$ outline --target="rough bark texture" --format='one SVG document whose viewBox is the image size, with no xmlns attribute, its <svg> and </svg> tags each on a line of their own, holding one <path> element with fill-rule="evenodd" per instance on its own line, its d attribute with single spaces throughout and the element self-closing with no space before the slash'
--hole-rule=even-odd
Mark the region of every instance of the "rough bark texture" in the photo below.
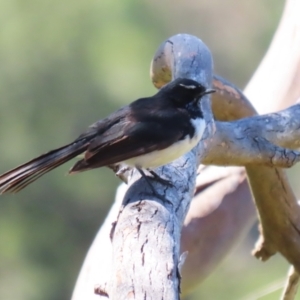
<svg viewBox="0 0 300 300">
<path fill-rule="evenodd" d="M 181 228 L 193 194 L 197 168 L 197 162 L 199 147 L 195 149 L 173 163 L 158 170 L 159 174 L 175 183 L 176 187 L 168 187 L 152 182 L 158 196 L 154 195 L 142 178 L 138 180 L 134 177 L 129 183 L 130 186 L 125 196 L 122 209 L 118 217 L 112 238 L 113 250 L 113 259 L 111 285 L 108 293 L 111 299 L 179 299 L 180 279 L 178 267 L 180 252 L 180 238 Z M 174 55 L 174 69 L 173 78 L 184 77 L 192 78 L 200 82 L 207 87 L 211 85 L 212 77 L 212 62 L 211 55 L 208 49 L 201 41 L 194 37 L 180 35 L 168 40 Z M 181 43 L 183 38 L 186 43 Z"/>
<path fill-rule="evenodd" d="M 232 122 L 215 122 L 214 132 L 204 142 L 204 148 L 201 152 L 201 163 L 209 165 L 234 165 L 239 166 L 256 165 L 277 166 L 285 168 L 290 167 L 299 161 L 299 152 L 285 148 L 288 147 L 294 149 L 299 147 L 300 125 L 300 105 L 298 104 L 275 114 L 270 114 L 262 116 L 256 116 L 239 120 Z"/>
<path fill-rule="evenodd" d="M 188 154 L 170 166 L 161 168 L 164 177 L 173 177 L 179 189 L 170 189 L 157 185 L 157 192 L 168 201 L 163 201 L 147 189 L 147 185 L 141 181 L 131 181 L 129 190 L 125 197 L 121 212 L 118 217 L 118 202 L 110 215 L 88 254 L 73 295 L 73 299 L 100 299 L 93 294 L 93 286 L 100 282 L 100 288 L 96 291 L 115 299 L 145 299 L 161 299 L 152 286 L 149 268 L 145 266 L 147 256 L 149 264 L 162 264 L 159 266 L 153 266 L 155 270 L 164 270 L 164 274 L 159 273 L 160 283 L 159 292 L 167 299 L 178 299 L 179 275 L 178 271 L 179 253 L 178 244 L 182 219 L 188 207 L 193 184 L 195 177 L 196 152 L 201 153 L 204 161 L 208 163 L 241 165 L 245 164 L 260 217 L 262 228 L 262 234 L 255 255 L 263 260 L 278 251 L 283 254 L 295 267 L 299 272 L 299 209 L 283 170 L 269 166 L 288 166 L 298 159 L 299 152 L 286 150 L 278 147 L 298 148 L 299 138 L 299 105 L 277 114 L 238 120 L 256 114 L 254 108 L 243 94 L 231 84 L 214 74 L 213 85 L 217 92 L 212 98 L 212 109 L 217 122 L 212 121 L 208 101 L 204 101 L 205 117 L 209 124 L 206 139 L 201 149 Z M 245 178 L 244 168 L 226 168 L 206 167 L 197 180 L 196 195 L 184 223 L 181 242 L 181 250 L 189 252 L 182 270 L 183 278 L 183 292 L 187 293 L 206 277 L 252 224 L 255 216 L 250 194 Z M 300 95 L 299 75 L 300 56 L 299 1 L 288 0 L 280 26 L 267 55 L 245 92 L 259 112 L 267 112 L 282 109 L 287 104 L 293 104 Z M 152 65 L 152 76 L 154 84 L 159 88 L 173 77 L 188 77 L 204 82 L 207 65 L 203 56 L 198 60 L 196 55 L 199 51 L 198 39 L 185 35 L 179 35 L 162 44 L 155 55 Z M 155 238 L 149 240 L 148 230 L 156 236 L 156 242 L 161 240 L 158 236 L 164 236 L 164 249 L 172 250 L 172 258 L 164 261 L 166 252 L 160 253 L 160 244 L 156 245 L 155 253 L 149 256 L 150 244 L 155 242 Z M 108 237 L 111 222 L 117 220 L 112 246 Z M 230 155 L 223 150 L 225 148 L 236 151 L 237 156 Z M 250 165 L 254 158 L 257 163 L 268 166 Z M 113 246 L 113 266 L 111 267 L 111 250 Z M 212 151 L 220 144 L 222 151 Z M 158 255 L 153 262 L 149 260 L 154 255 Z M 133 274 L 141 276 L 138 280 Z M 154 231 L 154 227 L 163 229 Z M 125 243 L 129 251 L 123 248 Z M 259 151 L 261 156 L 255 157 Z M 118 196 L 117 201 L 124 197 Z M 125 267 L 118 264 L 125 263 Z"/>
<path fill-rule="evenodd" d="M 114 227 L 111 234 L 112 246 L 112 276 L 105 285 L 105 289 L 100 287 L 97 291 L 102 295 L 107 294 L 110 299 L 179 299 L 180 283 L 180 278 L 178 266 L 180 262 L 180 238 L 181 228 L 191 200 L 194 190 L 197 167 L 199 146 L 189 153 L 169 165 L 155 171 L 164 178 L 170 179 L 175 183 L 173 187 L 165 186 L 153 181 L 152 183 L 157 193 L 154 193 L 145 180 L 136 174 L 129 180 L 129 186 L 125 196 Z M 212 76 L 212 62 L 211 55 L 207 47 L 197 38 L 186 35 L 178 35 L 168 40 L 170 50 L 173 54 L 173 78 L 184 77 L 192 78 L 200 82 L 207 87 L 211 86 Z"/>
</svg>

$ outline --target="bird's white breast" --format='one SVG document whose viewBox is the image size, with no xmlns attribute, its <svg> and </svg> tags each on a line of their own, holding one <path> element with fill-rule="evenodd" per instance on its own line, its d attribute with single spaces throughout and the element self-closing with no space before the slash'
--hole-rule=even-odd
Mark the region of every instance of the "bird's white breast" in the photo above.
<svg viewBox="0 0 300 300">
<path fill-rule="evenodd" d="M 205 128 L 205 122 L 203 118 L 199 119 L 191 120 L 195 128 L 195 132 L 192 138 L 188 135 L 183 139 L 162 150 L 157 150 L 140 156 L 134 157 L 123 162 L 127 165 L 142 168 L 155 168 L 169 163 L 180 157 L 184 154 L 188 152 L 196 146 L 200 140 L 204 132 Z"/>
</svg>

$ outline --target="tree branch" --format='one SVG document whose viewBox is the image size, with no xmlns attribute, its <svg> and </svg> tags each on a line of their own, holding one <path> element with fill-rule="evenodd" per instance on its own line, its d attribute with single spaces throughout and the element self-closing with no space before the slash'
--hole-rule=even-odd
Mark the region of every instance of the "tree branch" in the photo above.
<svg viewBox="0 0 300 300">
<path fill-rule="evenodd" d="M 215 122 L 213 131 L 204 142 L 204 148 L 201 152 L 201 161 L 203 164 L 224 166 L 229 165 L 233 166 L 260 165 L 288 168 L 299 162 L 300 156 L 300 152 L 287 149 L 284 147 L 295 148 L 299 148 L 300 138 L 300 105 L 298 104 L 275 114 L 270 114 L 262 116 L 256 116 L 231 122 Z"/>
<path fill-rule="evenodd" d="M 238 177 L 237 168 L 227 168 L 228 178 L 231 187 L 237 185 L 237 189 L 229 193 L 225 187 L 219 187 L 218 182 L 226 181 L 226 178 L 220 179 L 215 183 L 215 178 L 218 178 L 218 173 L 222 172 L 222 167 L 209 173 L 209 177 L 206 183 L 206 188 L 195 197 L 197 201 L 195 207 L 189 211 L 183 232 L 182 250 L 190 252 L 183 270 L 183 290 L 187 293 L 196 287 L 212 271 L 243 236 L 255 219 L 255 212 L 252 205 L 248 187 L 242 176 Z M 245 93 L 259 112 L 264 113 L 282 109 L 296 102 L 300 95 L 300 85 L 294 84 L 299 81 L 300 71 L 299 64 L 300 60 L 299 31 L 300 21 L 298 14 L 300 1 L 288 0 L 282 18 L 271 45 L 262 62 L 245 90 Z M 212 98 L 212 105 L 214 114 L 217 120 L 226 121 L 234 120 L 255 114 L 254 110 L 245 100 L 243 95 L 230 83 L 214 75 L 214 87 L 217 91 Z M 248 166 L 248 175 L 251 171 L 251 176 L 258 179 L 252 181 L 252 188 L 255 192 L 256 199 L 265 200 L 271 207 L 278 198 L 296 200 L 283 171 L 262 167 Z M 278 144 L 293 149 L 294 139 L 290 145 L 287 140 L 283 144 L 277 136 Z M 206 201 L 207 190 L 209 190 L 210 201 Z M 287 138 L 294 136 L 287 133 Z M 205 170 L 200 176 L 205 177 Z M 276 212 L 280 214 L 280 209 Z M 237 218 L 238 214 L 242 218 Z"/>
<path fill-rule="evenodd" d="M 242 168 L 227 168 L 228 174 L 224 177 L 220 178 L 218 174 L 222 169 L 218 168 L 207 182 L 199 184 L 198 193 L 184 224 L 182 240 L 182 251 L 188 250 L 189 254 L 183 268 L 183 286 L 185 290 L 194 286 L 211 271 L 233 244 L 247 229 L 252 224 L 254 215 L 250 200 L 250 196 L 245 180 L 245 174 Z M 266 59 L 273 57 L 269 63 L 263 63 L 246 90 L 247 95 L 250 95 L 260 112 L 265 112 L 283 107 L 284 98 L 288 95 L 293 95 L 290 99 L 290 104 L 300 95 L 295 85 L 290 84 L 298 77 L 299 68 L 287 68 L 284 64 L 287 60 L 295 62 L 300 60 L 297 44 L 298 38 L 292 39 L 290 34 L 286 36 L 286 31 L 293 30 L 289 27 L 298 25 L 300 20 L 296 18 L 297 6 L 300 2 L 289 0 L 278 33 L 275 39 L 280 41 L 280 36 L 284 35 L 295 42 L 293 51 L 285 56 L 281 55 L 281 68 L 277 63 L 281 46 L 288 45 L 287 50 L 292 44 L 287 42 L 283 43 L 273 42 Z M 247 171 L 258 206 L 263 226 L 267 228 L 275 222 L 275 230 L 279 229 L 284 234 L 292 232 L 292 236 L 298 240 L 297 231 L 297 221 L 298 209 L 294 212 L 295 197 L 282 170 L 266 167 L 248 166 Z M 214 95 L 212 101 L 213 112 L 217 120 L 230 121 L 254 115 L 255 111 L 243 94 L 222 79 L 214 75 L 214 87 L 218 90 L 218 94 Z M 92 247 L 86 260 L 79 278 L 74 294 L 72 299 L 82 299 L 79 295 L 84 295 L 85 299 L 95 299 L 87 285 L 92 286 L 101 272 L 99 261 L 109 260 L 109 256 L 100 257 L 98 251 L 103 251 L 99 244 L 100 238 Z M 171 79 L 173 73 L 177 74 L 178 69 L 170 69 L 174 61 L 171 43 L 168 41 L 159 48 L 165 47 L 164 61 L 158 59 L 152 66 L 152 71 L 154 83 L 158 87 L 163 85 Z M 275 251 L 281 251 L 293 260 L 297 260 L 297 255 L 292 256 L 297 245 L 290 245 L 292 238 L 287 240 L 287 245 L 291 247 L 291 253 L 287 250 L 278 250 L 286 241 L 271 238 L 274 232 L 266 230 L 263 233 L 265 238 L 262 249 L 267 251 L 258 252 L 262 258 L 268 258 L 263 253 L 271 254 Z M 278 131 L 263 132 L 264 137 L 275 145 L 294 149 L 298 146 L 295 138 L 287 137 L 281 132 L 282 128 Z M 205 247 L 193 247 L 212 233 L 211 228 L 215 230 L 214 243 L 205 242 Z M 273 80 L 269 78 L 279 74 L 282 67 L 292 73 L 284 78 Z M 239 216 L 233 228 L 228 221 L 233 219 Z M 287 213 L 281 218 L 277 216 L 282 208 Z M 277 66 L 278 72 L 269 67 L 272 65 Z M 211 167 L 205 170 L 200 176 L 207 174 Z M 274 86 L 276 99 L 271 97 L 274 93 Z M 219 122 L 215 123 L 219 131 Z M 289 123 L 290 132 L 294 132 Z M 285 92 L 278 93 L 278 88 Z M 161 67 L 157 62 L 163 61 Z M 294 11 L 293 19 L 290 11 Z M 289 22 L 289 26 L 281 25 Z M 287 220 L 289 225 L 284 227 Z M 202 262 L 198 268 L 198 261 Z M 178 66 L 184 66 L 183 62 Z M 204 254 L 210 252 L 209 256 Z M 183 72 L 183 77 L 187 74 Z M 193 246 L 188 246 L 189 242 Z M 185 45 L 189 49 L 189 45 Z"/>
<path fill-rule="evenodd" d="M 153 185 L 156 191 L 155 195 L 145 181 L 136 174 L 129 181 L 129 186 L 117 218 L 116 223 L 111 235 L 113 256 L 112 269 L 112 275 L 108 282 L 100 285 L 99 291 L 103 294 L 108 294 L 110 299 L 125 299 L 129 297 L 136 299 L 150 298 L 157 299 L 179 299 L 180 279 L 178 265 L 180 261 L 180 253 L 179 249 L 181 228 L 193 193 L 196 175 L 198 155 L 198 147 L 173 163 L 156 170 L 159 174 L 175 183 L 177 187 L 167 187 L 153 181 Z M 168 40 L 168 44 L 173 55 L 174 77 L 187 77 L 192 78 L 200 82 L 205 86 L 210 87 L 212 79 L 212 62 L 209 50 L 199 39 L 186 35 L 178 35 Z"/>
<path fill-rule="evenodd" d="M 261 127 L 256 126 L 252 130 L 251 125 L 255 124 L 255 117 L 252 122 L 248 119 L 227 123 L 220 123 L 210 120 L 211 113 L 208 105 L 206 101 L 202 101 L 203 105 L 204 115 L 208 124 L 206 133 L 206 137 L 202 142 L 203 147 L 200 152 L 204 163 L 210 164 L 233 165 L 245 165 L 247 173 L 261 221 L 262 225 L 263 241 L 254 253 L 259 258 L 264 260 L 279 251 L 290 262 L 295 266 L 296 270 L 300 271 L 300 262 L 297 258 L 300 253 L 300 237 L 298 231 L 298 226 L 299 210 L 296 200 L 283 171 L 274 168 L 260 167 L 254 165 L 260 164 L 275 167 L 289 167 L 299 160 L 299 154 L 298 152 L 282 148 L 271 143 L 254 130 L 261 131 L 263 127 L 274 129 L 276 134 L 276 126 L 282 127 L 283 122 L 280 124 L 279 118 L 274 115 L 264 116 L 264 125 L 260 121 Z M 152 67 L 155 71 L 153 77 L 155 85 L 162 85 L 160 78 L 166 78 L 165 74 L 169 72 L 173 73 L 173 65 L 169 65 L 171 60 L 164 57 L 168 52 L 168 45 L 163 45 L 156 55 L 159 61 Z M 283 115 L 290 114 L 295 110 L 298 114 L 297 106 L 288 111 L 282 112 Z M 161 73 L 159 69 L 163 70 L 164 77 L 159 77 Z M 276 120 L 277 124 L 267 124 L 270 122 Z M 277 135 L 273 133 L 272 138 L 276 140 Z M 275 205 L 274 199 L 278 199 Z M 164 47 L 166 52 L 161 51 Z M 295 141 L 296 137 L 291 139 Z"/>
<path fill-rule="evenodd" d="M 282 295 L 281 300 L 291 300 L 295 299 L 296 294 L 298 289 L 299 283 L 299 275 L 295 270 L 293 266 L 291 266 L 289 271 L 288 274 L 288 278 Z"/>
</svg>

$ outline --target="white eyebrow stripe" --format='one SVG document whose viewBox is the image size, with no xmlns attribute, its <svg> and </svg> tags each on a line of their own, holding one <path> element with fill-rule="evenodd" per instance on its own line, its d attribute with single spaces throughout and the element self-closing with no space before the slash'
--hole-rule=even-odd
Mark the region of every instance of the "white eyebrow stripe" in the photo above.
<svg viewBox="0 0 300 300">
<path fill-rule="evenodd" d="M 194 89 L 197 87 L 194 85 L 190 85 L 178 84 L 181 86 L 188 89 Z"/>
</svg>

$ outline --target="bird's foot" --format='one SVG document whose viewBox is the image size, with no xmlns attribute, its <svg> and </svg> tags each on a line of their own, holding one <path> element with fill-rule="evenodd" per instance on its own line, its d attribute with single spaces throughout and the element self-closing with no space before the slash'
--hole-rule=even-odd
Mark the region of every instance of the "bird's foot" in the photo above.
<svg viewBox="0 0 300 300">
<path fill-rule="evenodd" d="M 152 175 L 152 179 L 162 184 L 166 185 L 170 187 L 173 187 L 174 186 L 172 182 L 170 180 L 166 179 L 163 178 L 158 175 L 155 171 L 148 169 L 147 169 L 150 174 Z"/>
<path fill-rule="evenodd" d="M 140 174 L 145 180 L 148 184 L 154 194 L 157 195 L 157 193 L 150 181 L 149 178 L 150 177 L 147 177 L 143 170 L 139 168 L 136 168 L 137 170 Z"/>
<path fill-rule="evenodd" d="M 123 176 L 125 173 L 131 170 L 131 168 L 127 166 L 123 166 L 119 168 L 115 174 L 117 177 Z"/>
<path fill-rule="evenodd" d="M 153 193 L 157 198 L 167 202 L 172 205 L 174 204 L 170 201 L 165 198 L 167 197 L 165 197 L 157 192 L 157 191 L 154 187 L 149 179 L 151 179 L 161 183 L 161 184 L 165 184 L 169 186 L 173 186 L 173 184 L 168 180 L 162 178 L 152 170 L 148 170 L 153 177 L 149 177 L 145 175 L 144 171 L 142 169 L 136 168 L 138 171 L 148 184 L 151 189 Z"/>
<path fill-rule="evenodd" d="M 162 183 L 160 184 L 166 185 L 170 187 L 172 187 L 174 186 L 172 182 L 169 180 L 161 178 L 159 175 L 152 170 L 147 169 L 147 170 L 152 176 L 153 177 L 146 176 L 146 175 L 142 169 L 138 168 L 136 168 L 141 175 L 148 183 L 151 187 L 153 189 L 154 189 L 149 179 L 154 180 L 157 182 Z"/>
<path fill-rule="evenodd" d="M 117 177 L 127 184 L 128 184 L 128 177 L 132 176 L 131 175 L 130 171 L 132 171 L 132 168 L 128 167 L 130 166 L 126 166 L 117 164 L 115 165 L 109 165 L 108 167 L 112 169 Z"/>
</svg>

